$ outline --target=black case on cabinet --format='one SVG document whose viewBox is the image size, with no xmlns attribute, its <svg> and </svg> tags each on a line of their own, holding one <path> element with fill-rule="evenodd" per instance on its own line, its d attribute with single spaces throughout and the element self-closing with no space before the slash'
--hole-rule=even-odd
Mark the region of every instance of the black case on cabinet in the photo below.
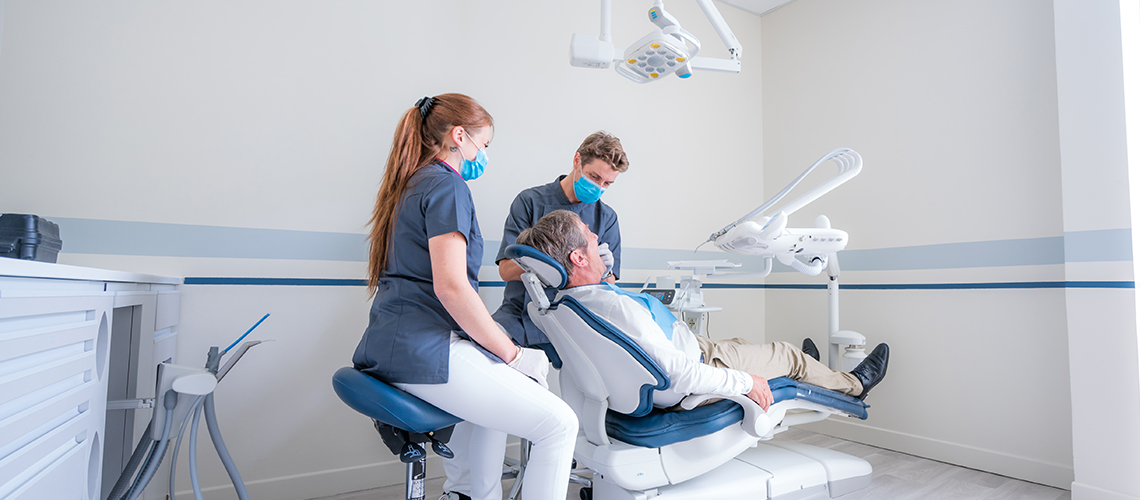
<svg viewBox="0 0 1140 500">
<path fill-rule="evenodd" d="M 59 252 L 62 247 L 58 226 L 54 223 L 35 215 L 21 214 L 0 214 L 0 257 L 4 257 L 55 263 Z"/>
</svg>

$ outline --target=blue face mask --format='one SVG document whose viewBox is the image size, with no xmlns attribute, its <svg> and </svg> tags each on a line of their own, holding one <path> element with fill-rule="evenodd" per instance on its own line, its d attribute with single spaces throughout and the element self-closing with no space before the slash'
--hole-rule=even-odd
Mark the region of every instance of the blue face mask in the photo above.
<svg viewBox="0 0 1140 500">
<path fill-rule="evenodd" d="M 574 184 L 574 189 L 575 195 L 582 203 L 594 203 L 600 199 L 605 189 L 591 181 L 582 173 L 580 177 Z"/>
<path fill-rule="evenodd" d="M 488 162 L 488 159 L 483 148 L 477 147 L 477 152 L 474 160 L 469 160 L 463 157 L 460 172 L 461 177 L 466 181 L 470 181 L 476 179 L 482 175 Z M 464 129 L 464 133 L 471 140 L 472 144 L 476 143 Z"/>
</svg>

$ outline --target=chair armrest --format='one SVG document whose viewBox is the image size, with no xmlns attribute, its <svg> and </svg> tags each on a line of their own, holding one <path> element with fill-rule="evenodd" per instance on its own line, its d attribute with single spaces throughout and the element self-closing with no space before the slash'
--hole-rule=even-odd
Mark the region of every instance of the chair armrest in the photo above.
<svg viewBox="0 0 1140 500">
<path fill-rule="evenodd" d="M 744 395 L 738 395 L 729 397 L 707 394 L 693 394 L 685 397 L 679 405 L 686 410 L 692 410 L 704 402 L 711 399 L 729 399 L 739 404 L 744 410 L 744 417 L 741 423 L 743 430 L 752 436 L 759 438 L 771 433 L 773 425 L 770 417 L 756 402 Z"/>
</svg>

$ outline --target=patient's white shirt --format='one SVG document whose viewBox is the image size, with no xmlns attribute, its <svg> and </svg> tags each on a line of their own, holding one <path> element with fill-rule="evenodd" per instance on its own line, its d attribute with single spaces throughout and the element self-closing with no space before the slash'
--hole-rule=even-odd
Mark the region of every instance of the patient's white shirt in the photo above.
<svg viewBox="0 0 1140 500">
<path fill-rule="evenodd" d="M 712 394 L 726 397 L 749 393 L 752 388 L 752 379 L 747 373 L 737 370 L 713 367 L 700 361 L 701 353 L 699 345 L 694 335 L 680 319 L 673 324 L 673 334 L 671 342 L 655 321 L 647 308 L 636 300 L 619 294 L 611 290 L 605 285 L 585 285 L 559 291 L 559 296 L 570 295 L 597 316 L 615 326 L 640 346 L 662 369 L 671 381 L 670 387 L 662 391 L 654 391 L 653 403 L 658 407 L 669 407 L 675 405 L 688 394 Z"/>
</svg>

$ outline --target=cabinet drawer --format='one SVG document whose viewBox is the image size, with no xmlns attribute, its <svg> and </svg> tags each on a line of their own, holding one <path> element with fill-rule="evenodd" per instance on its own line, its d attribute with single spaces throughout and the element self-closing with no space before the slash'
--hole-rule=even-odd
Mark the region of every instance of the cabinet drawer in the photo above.
<svg viewBox="0 0 1140 500">
<path fill-rule="evenodd" d="M 179 321 L 180 309 L 180 291 L 162 291 L 157 294 L 155 321 L 155 332 L 177 325 Z"/>
</svg>

